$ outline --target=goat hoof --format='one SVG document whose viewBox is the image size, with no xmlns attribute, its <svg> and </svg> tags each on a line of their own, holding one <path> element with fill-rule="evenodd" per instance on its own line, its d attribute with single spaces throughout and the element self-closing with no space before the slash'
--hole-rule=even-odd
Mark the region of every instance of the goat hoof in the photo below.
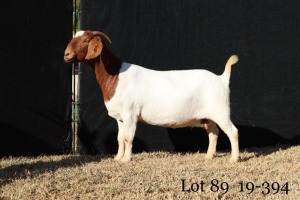
<svg viewBox="0 0 300 200">
<path fill-rule="evenodd" d="M 206 154 L 205 159 L 210 160 L 214 158 L 216 156 L 213 154 Z"/>
<path fill-rule="evenodd" d="M 235 163 L 241 161 L 241 158 L 239 157 L 231 157 L 230 159 L 230 163 Z"/>
<path fill-rule="evenodd" d="M 118 155 L 116 156 L 115 156 L 114 160 L 117 161 L 121 160 L 123 156 Z"/>
<path fill-rule="evenodd" d="M 128 157 L 124 157 L 118 161 L 121 161 L 119 162 L 125 163 L 130 161 L 130 158 Z"/>
</svg>

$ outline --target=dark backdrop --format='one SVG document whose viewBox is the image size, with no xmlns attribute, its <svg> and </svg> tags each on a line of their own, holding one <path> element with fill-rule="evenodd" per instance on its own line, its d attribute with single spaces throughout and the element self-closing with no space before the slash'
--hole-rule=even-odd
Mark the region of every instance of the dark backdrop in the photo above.
<svg viewBox="0 0 300 200">
<path fill-rule="evenodd" d="M 16 0 L 8 0 L 6 1 L 1 1 L 0 12 L 0 92 L 0 156 L 20 155 L 58 154 L 70 151 L 71 134 L 70 130 L 71 110 L 71 67 L 64 63 L 63 56 L 64 50 L 68 42 L 72 36 L 72 0 L 49 0 L 45 1 L 35 0 L 18 1 Z"/>
<path fill-rule="evenodd" d="M 112 45 L 107 45 L 118 57 L 125 61 L 154 69 L 163 70 L 205 68 L 219 75 L 223 72 L 225 63 L 231 54 L 237 54 L 241 60 L 233 66 L 230 86 L 231 90 L 231 97 L 232 119 L 239 129 L 241 147 L 276 145 L 280 143 L 299 143 L 300 113 L 300 81 L 299 77 L 300 67 L 300 23 L 300 2 L 296 0 L 285 1 L 281 0 L 252 1 L 246 0 L 240 1 L 214 0 L 192 1 L 168 0 L 125 1 L 119 0 L 108 1 L 100 0 L 81 0 L 81 29 L 86 30 L 99 30 L 104 32 L 112 39 Z M 113 118 L 108 117 L 100 89 L 90 68 L 82 64 L 79 71 L 80 81 L 80 117 L 79 136 L 85 148 L 90 152 L 115 153 L 117 149 L 117 125 Z M 139 125 L 134 143 L 134 151 L 166 150 L 185 151 L 206 150 L 208 143 L 207 133 L 198 128 L 169 129 L 146 125 Z M 221 133 L 217 149 L 229 149 L 230 145 L 226 135 Z"/>
</svg>

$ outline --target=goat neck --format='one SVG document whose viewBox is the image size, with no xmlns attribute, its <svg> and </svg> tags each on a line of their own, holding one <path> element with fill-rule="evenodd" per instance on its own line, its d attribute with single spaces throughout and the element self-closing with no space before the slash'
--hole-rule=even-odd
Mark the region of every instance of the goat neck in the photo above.
<svg viewBox="0 0 300 200">
<path fill-rule="evenodd" d="M 115 94 L 115 90 L 118 84 L 120 68 L 121 68 L 122 61 L 115 56 L 106 46 L 103 42 L 103 49 L 100 55 L 92 60 L 86 61 L 93 69 L 97 81 L 102 90 L 104 101 L 105 102 L 109 101 L 114 95 Z"/>
</svg>

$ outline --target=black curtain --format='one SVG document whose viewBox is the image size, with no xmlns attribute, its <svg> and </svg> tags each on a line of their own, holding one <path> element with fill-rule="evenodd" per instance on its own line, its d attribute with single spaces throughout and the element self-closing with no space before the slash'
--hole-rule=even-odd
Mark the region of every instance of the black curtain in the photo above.
<svg viewBox="0 0 300 200">
<path fill-rule="evenodd" d="M 32 0 L 21 1 L 13 0 L 1 1 L 0 14 L 0 25 L 1 29 L 0 34 L 0 71 L 0 89 L 1 93 L 0 98 L 0 156 L 21 155 L 59 154 L 70 151 L 71 133 L 70 125 L 71 119 L 71 67 L 64 63 L 63 56 L 64 50 L 68 42 L 72 37 L 72 0 L 50 0 L 46 1 Z"/>
<path fill-rule="evenodd" d="M 239 63 L 233 66 L 230 85 L 231 91 L 231 118 L 240 130 L 240 147 L 276 145 L 280 143 L 299 143 L 300 97 L 300 83 L 299 76 L 300 56 L 299 52 L 300 40 L 300 2 L 295 0 L 287 1 L 282 0 L 252 1 L 245 0 L 241 1 L 212 0 L 194 1 L 169 0 L 165 1 L 152 0 L 142 1 L 129 1 L 115 0 L 111 1 L 97 0 L 81 0 L 81 30 L 99 30 L 104 32 L 112 39 L 112 45 L 107 45 L 116 56 L 125 61 L 158 70 L 170 70 L 203 68 L 218 74 L 222 73 L 226 62 L 230 55 L 236 54 L 240 57 Z M 90 152 L 114 153 L 117 149 L 117 123 L 107 115 L 107 111 L 103 103 L 101 91 L 90 68 L 82 63 L 80 67 L 80 121 L 79 136 L 85 148 Z M 206 150 L 208 143 L 207 135 L 203 130 L 195 128 L 169 129 L 139 124 L 134 142 L 134 151 L 166 150 L 187 151 Z M 218 149 L 230 149 L 229 139 L 222 133 L 219 138 Z"/>
</svg>

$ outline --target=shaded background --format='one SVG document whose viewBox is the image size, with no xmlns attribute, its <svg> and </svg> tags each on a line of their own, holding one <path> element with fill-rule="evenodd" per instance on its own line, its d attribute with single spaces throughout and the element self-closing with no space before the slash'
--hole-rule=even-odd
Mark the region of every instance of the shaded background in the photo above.
<svg viewBox="0 0 300 200">
<path fill-rule="evenodd" d="M 299 95 L 300 34 L 300 3 L 295 0 L 240 1 L 210 0 L 199 1 L 159 0 L 134 1 L 114 0 L 109 1 L 99 0 L 81 0 L 81 29 L 102 30 L 112 39 L 113 44 L 107 46 L 122 60 L 154 69 L 164 70 L 205 68 L 219 75 L 223 72 L 225 63 L 231 54 L 239 54 L 240 60 L 232 69 L 231 84 L 231 97 L 232 119 L 239 129 L 241 147 L 276 145 L 280 143 L 299 144 L 300 93 Z M 0 157 L 11 155 L 32 155 L 69 153 L 71 148 L 71 66 L 64 63 L 63 52 L 72 35 L 72 0 L 56 0 L 42 1 L 32 0 L 22 1 L 12 0 L 1 2 L 0 13 L 0 64 L 0 92 Z M 80 82 L 79 111 L 80 117 L 78 133 L 82 146 L 82 151 L 89 153 L 115 153 L 117 149 L 117 125 L 114 119 L 108 117 L 100 89 L 89 66 L 81 65 L 79 70 Z M 208 143 L 207 134 L 199 128 L 168 129 L 139 123 L 134 143 L 134 152 L 159 150 L 180 151 L 206 151 Z M 221 132 L 217 149 L 230 149 L 227 137 Z"/>
<path fill-rule="evenodd" d="M 161 1 L 157 0 L 131 1 L 114 0 L 110 1 L 98 0 L 81 0 L 81 30 L 99 30 L 104 32 L 112 39 L 112 45 L 107 45 L 116 56 L 127 62 L 144 66 L 148 68 L 162 70 L 205 68 L 217 74 L 222 74 L 226 62 L 230 55 L 236 54 L 240 57 L 239 63 L 233 66 L 230 85 L 231 91 L 231 98 L 232 120 L 238 127 L 240 135 L 240 147 L 263 146 L 276 145 L 280 143 L 299 144 L 300 112 L 299 104 L 300 100 L 300 53 L 299 49 L 300 43 L 300 2 L 295 0 L 286 1 L 282 0 L 269 0 L 263 1 L 255 0 L 231 1 L 219 0 L 187 1 L 171 0 Z M 85 150 L 91 153 L 115 153 L 117 149 L 117 125 L 114 119 L 110 118 L 104 105 L 101 91 L 90 68 L 83 63 L 79 68 L 80 86 L 79 106 L 80 120 L 78 134 Z M 207 134 L 201 129 L 195 128 L 170 129 L 140 124 L 137 129 L 133 150 L 136 152 L 158 150 L 185 151 L 206 151 L 208 144 Z M 230 149 L 229 139 L 222 132 L 218 141 L 218 149 Z"/>
<path fill-rule="evenodd" d="M 63 54 L 68 41 L 72 38 L 72 0 L 49 0 L 45 1 L 35 0 L 29 0 L 23 1 L 11 0 L 9 1 L 1 1 L 0 14 L 0 64 L 0 133 L 1 137 L 0 142 L 0 157 L 7 156 L 51 154 L 59 154 L 69 152 L 71 148 L 71 78 L 71 66 L 64 63 Z"/>
</svg>

